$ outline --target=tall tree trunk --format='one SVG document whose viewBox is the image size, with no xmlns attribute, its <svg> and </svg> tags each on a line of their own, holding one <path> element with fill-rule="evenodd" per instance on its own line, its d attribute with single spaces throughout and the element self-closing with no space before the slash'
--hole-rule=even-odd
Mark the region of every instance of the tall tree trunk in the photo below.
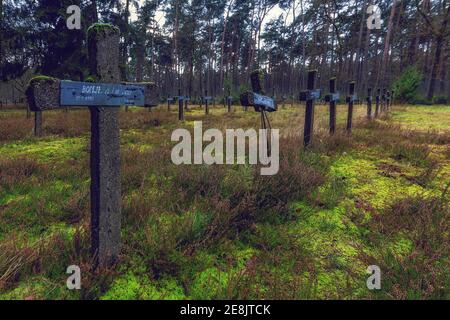
<svg viewBox="0 0 450 320">
<path fill-rule="evenodd" d="M 443 55 L 440 67 L 440 92 L 441 94 L 445 94 L 445 92 L 446 88 L 445 88 L 447 72 L 449 55 L 447 51 L 445 46 L 443 52 L 447 52 L 447 54 Z"/>
<path fill-rule="evenodd" d="M 179 10 L 180 5 L 179 0 L 174 0 L 175 2 L 175 18 L 173 32 L 173 38 L 172 59 L 172 90 L 174 90 L 176 82 L 175 75 L 179 76 L 178 81 L 178 86 L 180 90 L 181 75 L 177 75 L 178 67 L 178 44 L 179 22 Z"/>
<path fill-rule="evenodd" d="M 297 41 L 297 34 L 295 31 L 296 23 L 297 19 L 296 14 L 296 0 L 292 0 L 292 12 L 293 18 L 291 31 L 292 33 L 293 39 L 290 50 L 289 59 L 289 68 L 290 66 L 289 81 L 288 88 L 289 92 L 294 90 L 293 89 L 293 80 L 295 76 L 295 72 L 294 74 L 295 68 L 294 69 L 295 58 L 294 51 L 295 45 Z M 300 0 L 300 5 L 302 9 L 303 7 L 303 0 Z"/>
<path fill-rule="evenodd" d="M 3 37 L 4 39 L 3 30 L 3 0 L 0 0 L 0 81 L 3 81 L 5 77 L 3 73 L 4 67 L 3 69 L 4 57 L 4 50 Z"/>
<path fill-rule="evenodd" d="M 371 30 L 367 28 L 366 32 L 365 47 L 364 45 L 363 55 L 364 59 L 361 64 L 360 72 L 359 74 L 358 81 L 362 83 L 362 92 L 366 92 L 368 85 L 369 81 L 371 81 L 371 77 L 368 73 L 370 67 L 369 63 L 370 63 L 369 55 L 370 57 L 370 46 L 371 34 Z M 373 1 L 371 1 L 371 4 L 373 4 Z"/>
<path fill-rule="evenodd" d="M 91 0 L 91 15 L 92 23 L 98 23 L 99 20 L 98 17 L 97 1 L 95 0 Z"/>
<path fill-rule="evenodd" d="M 231 9 L 234 2 L 234 0 L 231 0 L 227 8 L 227 11 L 224 20 L 224 25 L 222 34 L 221 45 L 221 53 L 220 68 L 219 73 L 220 71 L 220 77 L 219 84 L 223 89 L 224 85 L 224 59 L 225 39 L 227 31 L 228 21 Z"/>
<path fill-rule="evenodd" d="M 356 58 L 354 70 L 354 75 L 356 81 L 358 79 L 361 68 L 362 46 L 364 28 L 366 25 L 366 16 L 367 4 L 368 0 L 364 0 L 362 8 L 362 15 L 360 23 L 360 26 L 358 34 L 358 41 L 356 51 Z M 359 80 L 356 86 L 360 86 Z"/>
<path fill-rule="evenodd" d="M 427 96 L 427 100 L 432 100 L 434 96 L 435 87 L 437 75 L 443 49 L 444 44 L 448 30 L 447 29 L 450 13 L 450 6 L 448 6 L 447 11 L 444 16 L 442 24 L 440 30 L 436 36 L 435 54 L 433 60 Z"/>
<path fill-rule="evenodd" d="M 129 13 L 130 0 L 126 0 L 125 10 L 124 15 L 124 26 L 125 24 L 124 41 L 122 55 L 121 77 L 123 81 L 127 81 L 127 61 L 128 57 L 129 33 L 129 21 L 130 11 Z"/>
<path fill-rule="evenodd" d="M 139 44 L 138 44 L 136 48 L 136 73 L 135 78 L 136 76 L 136 82 L 142 82 L 143 80 L 143 72 L 145 57 L 145 51 L 143 46 Z"/>
<path fill-rule="evenodd" d="M 394 19 L 396 11 L 397 4 L 397 0 L 393 0 L 392 6 L 389 20 L 387 34 L 386 36 L 384 49 L 383 58 L 381 66 L 379 79 L 385 84 L 387 72 L 388 63 L 389 59 L 389 54 L 391 43 L 391 39 L 394 27 Z"/>
</svg>

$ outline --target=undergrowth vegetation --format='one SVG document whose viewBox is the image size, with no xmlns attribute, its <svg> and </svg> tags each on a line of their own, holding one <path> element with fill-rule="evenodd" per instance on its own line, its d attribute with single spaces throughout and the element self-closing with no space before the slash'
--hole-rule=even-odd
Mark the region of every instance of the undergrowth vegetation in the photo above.
<svg viewBox="0 0 450 320">
<path fill-rule="evenodd" d="M 281 131 L 279 175 L 264 178 L 256 166 L 174 166 L 170 160 L 171 147 L 170 134 L 177 127 L 176 114 L 163 111 L 132 110 L 121 113 L 122 204 L 122 253 L 118 265 L 108 270 L 93 271 L 89 250 L 89 113 L 79 111 L 44 114 L 45 137 L 34 139 L 25 125 L 14 132 L 13 121 L 24 116 L 9 111 L 0 118 L 0 299 L 356 299 L 448 299 L 449 207 L 450 159 L 449 155 L 450 133 L 447 123 L 436 131 L 407 129 L 403 125 L 401 106 L 393 114 L 372 122 L 364 120 L 364 108 L 356 109 L 358 119 L 352 136 L 340 132 L 331 138 L 325 130 L 327 115 L 325 107 L 319 106 L 317 119 L 318 127 L 313 145 L 307 151 L 301 147 L 302 110 L 286 108 L 273 115 L 272 126 Z M 227 128 L 257 127 L 259 119 L 254 113 L 213 114 L 207 118 L 198 110 L 191 110 L 183 127 L 192 129 L 193 121 L 203 120 L 204 127 Z M 82 291 L 66 290 L 66 267 L 75 264 L 82 268 Z M 381 291 L 369 291 L 366 286 L 368 265 L 378 265 L 383 270 Z M 344 108 L 340 108 L 338 123 L 341 127 L 345 120 Z M 448 109 L 440 108 L 443 120 L 448 116 Z"/>
</svg>

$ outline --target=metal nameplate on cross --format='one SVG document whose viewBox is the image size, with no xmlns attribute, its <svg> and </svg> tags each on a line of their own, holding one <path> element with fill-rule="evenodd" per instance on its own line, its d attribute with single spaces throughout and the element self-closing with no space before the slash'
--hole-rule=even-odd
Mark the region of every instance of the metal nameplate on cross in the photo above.
<svg viewBox="0 0 450 320">
<path fill-rule="evenodd" d="M 348 103 L 352 102 L 352 103 L 358 100 L 357 94 L 355 94 L 347 96 L 346 101 Z"/>
<path fill-rule="evenodd" d="M 320 89 L 317 89 L 313 90 L 308 90 L 300 92 L 299 98 L 299 102 L 300 101 L 316 100 L 320 99 L 321 95 L 321 91 Z"/>
<path fill-rule="evenodd" d="M 155 87 L 153 83 L 129 84 L 115 84 L 84 82 L 79 82 L 49 78 L 38 78 L 31 80 L 28 90 L 30 110 L 36 112 L 48 110 L 64 108 L 69 106 L 78 107 L 111 107 L 130 106 L 153 107 L 157 106 L 157 97 L 155 94 Z"/>
<path fill-rule="evenodd" d="M 261 82 L 261 74 L 259 70 L 252 72 L 251 79 L 253 92 L 249 91 L 242 94 L 240 98 L 242 106 L 247 107 L 251 106 L 254 107 L 256 112 L 264 111 L 267 112 L 277 112 L 277 106 L 274 99 L 270 97 L 263 95 L 262 87 Z"/>
<path fill-rule="evenodd" d="M 340 99 L 340 93 L 335 93 L 333 94 L 327 94 L 325 97 L 325 102 L 338 102 Z"/>
<path fill-rule="evenodd" d="M 145 90 L 144 86 L 95 83 L 65 81 L 61 81 L 60 86 L 60 105 L 63 106 L 125 106 L 145 106 Z"/>
</svg>

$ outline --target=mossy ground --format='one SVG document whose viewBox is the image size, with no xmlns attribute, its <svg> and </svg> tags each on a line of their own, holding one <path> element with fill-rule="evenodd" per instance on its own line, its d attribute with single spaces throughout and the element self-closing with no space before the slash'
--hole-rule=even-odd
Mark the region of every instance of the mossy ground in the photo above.
<svg viewBox="0 0 450 320">
<path fill-rule="evenodd" d="M 356 122 L 352 138 L 342 134 L 331 141 L 326 132 L 328 114 L 326 106 L 317 106 L 315 145 L 307 152 L 298 144 L 298 153 L 303 168 L 325 177 L 310 187 L 309 179 L 297 187 L 308 191 L 289 201 L 287 210 L 263 206 L 250 208 L 257 213 L 245 218 L 223 220 L 225 199 L 237 199 L 257 185 L 250 167 L 203 168 L 177 168 L 170 163 L 170 135 L 179 125 L 176 112 L 168 113 L 165 106 L 153 112 L 135 108 L 121 114 L 122 180 L 123 192 L 123 250 L 120 264 L 113 270 L 89 271 L 89 112 L 77 110 L 66 113 L 55 111 L 44 113 L 44 138 L 31 137 L 31 120 L 25 119 L 25 112 L 16 110 L 0 113 L 0 126 L 21 119 L 25 131 L 9 126 L 0 142 L 0 299 L 313 299 L 448 298 L 448 195 L 445 191 L 450 182 L 449 126 L 450 107 L 395 107 L 391 115 L 369 124 L 365 120 L 365 107 L 356 108 Z M 198 109 L 190 111 L 183 126 L 191 129 L 194 121 L 203 121 L 203 128 L 247 128 L 259 126 L 259 117 L 256 113 L 239 111 L 229 114 L 217 107 L 208 118 Z M 403 202 L 422 202 L 444 200 L 444 206 L 431 207 L 433 229 L 426 230 L 390 221 L 392 213 Z M 272 126 L 280 129 L 283 136 L 299 136 L 302 129 L 304 108 L 287 106 L 271 116 Z M 83 291 L 67 291 L 65 269 L 73 263 L 83 268 Z M 367 267 L 373 263 L 383 268 L 383 290 L 375 292 L 366 289 Z M 346 117 L 345 106 L 339 106 L 338 125 L 342 131 Z M 424 235 L 434 240 L 424 247 Z M 419 216 L 423 208 L 411 211 Z"/>
</svg>

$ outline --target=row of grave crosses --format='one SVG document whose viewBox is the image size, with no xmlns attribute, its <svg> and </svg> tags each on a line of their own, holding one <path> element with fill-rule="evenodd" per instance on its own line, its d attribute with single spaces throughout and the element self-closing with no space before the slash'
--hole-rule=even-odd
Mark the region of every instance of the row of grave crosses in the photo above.
<svg viewBox="0 0 450 320">
<path fill-rule="evenodd" d="M 37 121 L 41 121 L 41 113 L 46 110 L 74 107 L 89 107 L 91 118 L 91 139 L 90 166 L 91 184 L 90 188 L 91 216 L 91 250 L 95 267 L 108 267 L 116 261 L 120 253 L 121 213 L 120 145 L 120 135 L 118 115 L 121 106 L 143 106 L 149 108 L 156 106 L 158 99 L 156 87 L 153 83 L 121 83 L 120 62 L 120 32 L 117 27 L 106 24 L 95 24 L 88 29 L 88 42 L 89 62 L 91 75 L 99 82 L 77 82 L 46 77 L 37 77 L 31 80 L 26 93 L 30 109 L 35 112 Z M 277 110 L 276 102 L 271 98 L 264 95 L 260 72 L 255 71 L 251 77 L 253 91 L 241 94 L 241 102 L 244 107 L 253 106 L 256 112 L 260 112 L 263 126 L 271 125 L 265 112 L 273 112 Z M 305 130 L 305 146 L 310 144 L 313 130 L 314 102 L 320 95 L 314 88 L 315 71 L 311 71 L 308 76 L 308 92 L 300 94 L 307 102 Z M 188 100 L 179 94 L 179 119 L 184 120 L 184 102 Z M 354 99 L 354 83 L 350 83 L 349 118 L 350 120 Z M 206 93 L 204 99 L 207 114 L 211 98 Z M 330 105 L 336 102 L 336 95 L 330 97 Z M 382 104 L 382 110 L 389 107 L 389 102 Z M 387 91 L 382 97 L 383 101 L 389 98 Z M 380 101 L 377 96 L 377 109 Z M 228 99 L 230 109 L 231 99 Z"/>
<path fill-rule="evenodd" d="M 300 101 L 305 101 L 307 109 L 305 128 L 305 145 L 309 145 L 311 141 L 310 137 L 313 130 L 313 114 L 311 107 L 311 101 L 315 102 L 321 98 L 321 89 L 314 89 L 315 79 L 315 74 L 312 70 L 308 76 L 308 88 L 313 80 L 311 89 L 300 92 L 298 99 Z M 368 88 L 368 95 L 366 99 L 368 110 L 368 119 L 376 118 L 383 112 L 388 111 L 393 102 L 394 91 L 390 91 L 378 89 L 378 93 L 376 97 L 376 108 L 374 114 L 372 106 L 373 102 L 372 92 L 372 88 Z M 324 97 L 324 101 L 330 103 L 330 131 L 333 135 L 336 130 L 336 104 L 341 98 L 340 93 L 336 91 L 336 78 L 330 79 L 330 93 Z M 178 113 L 180 122 L 185 120 L 185 111 L 189 110 L 190 97 L 181 95 L 180 89 L 177 96 L 167 98 L 167 105 L 169 112 L 173 103 L 178 102 Z M 347 130 L 351 133 L 352 127 L 353 111 L 353 107 L 357 100 L 357 96 L 354 92 L 354 83 L 349 83 L 349 96 L 346 97 L 346 101 L 349 105 L 349 109 L 347 125 Z M 155 99 L 152 105 L 148 105 L 137 99 L 132 99 L 128 95 L 128 101 L 124 99 L 116 99 L 115 105 L 142 106 L 150 109 L 157 104 Z M 42 136 L 42 116 L 41 111 L 28 109 L 26 117 L 30 117 L 30 110 L 35 112 L 35 136 Z M 200 109 L 205 104 L 205 114 L 209 116 L 211 102 L 215 99 L 208 95 L 208 91 L 205 91 L 205 95 L 200 98 Z M 259 91 L 254 90 L 255 95 L 249 98 L 261 99 L 265 99 L 275 106 L 275 97 L 260 96 Z M 224 103 L 227 108 L 229 113 L 232 112 L 232 105 L 233 99 L 229 90 L 228 95 L 224 99 Z M 67 113 L 69 106 L 75 106 L 81 102 L 80 97 L 78 101 L 67 100 L 64 109 Z M 80 91 L 79 95 L 83 94 L 82 91 L 83 82 L 71 82 L 71 85 Z M 248 107 L 252 105 L 252 101 L 241 100 L 241 104 L 247 112 Z M 63 93 L 71 88 L 66 88 L 67 81 L 63 82 Z M 85 100 L 85 106 L 96 101 Z M 154 84 L 142 83 L 139 85 L 151 85 L 154 89 Z M 282 102 L 285 106 L 286 97 L 283 96 Z M 133 84 L 126 84 L 130 89 Z M 292 98 L 292 105 L 294 104 L 295 98 Z M 66 98 L 70 97 L 69 94 Z"/>
<path fill-rule="evenodd" d="M 306 113 L 304 131 L 304 143 L 305 147 L 309 146 L 312 142 L 314 119 L 314 102 L 319 99 L 321 94 L 320 90 L 316 89 L 315 88 L 316 69 L 308 72 L 308 85 L 307 90 L 300 93 L 300 101 L 306 101 Z M 366 100 L 367 104 L 367 116 L 371 121 L 374 117 L 376 118 L 382 113 L 390 110 L 393 104 L 394 98 L 394 91 L 390 92 L 386 89 L 383 89 L 383 94 L 381 94 L 381 89 L 378 89 L 378 93 L 376 97 L 376 106 L 375 113 L 373 116 L 372 101 L 373 103 L 372 88 L 369 88 Z M 325 96 L 325 102 L 329 103 L 330 109 L 329 113 L 330 117 L 329 126 L 330 130 L 330 134 L 335 134 L 336 130 L 336 120 L 337 112 L 336 107 L 337 103 L 340 99 L 340 94 L 336 89 L 336 78 L 331 78 L 330 81 L 329 91 L 330 93 Z M 349 82 L 348 96 L 346 98 L 346 103 L 348 104 L 347 123 L 346 129 L 348 133 L 351 133 L 353 128 L 353 117 L 354 105 L 357 100 L 357 96 L 355 92 L 355 82 Z"/>
<path fill-rule="evenodd" d="M 189 110 L 189 104 L 191 101 L 191 96 L 185 96 L 181 95 L 181 90 L 179 90 L 178 96 L 168 97 L 167 100 L 167 108 L 170 113 L 171 109 L 171 106 L 178 101 L 179 111 L 179 120 L 182 121 L 184 120 L 184 111 L 187 111 Z M 209 116 L 211 101 L 215 104 L 215 100 L 212 96 L 208 96 L 208 92 L 206 89 L 205 95 L 200 97 L 198 102 L 200 103 L 200 109 L 204 103 L 205 106 L 205 114 Z M 224 98 L 224 105 L 228 108 L 228 112 L 232 112 L 232 106 L 233 98 L 229 91 L 229 95 Z M 182 110 L 184 102 L 184 110 Z"/>
</svg>

